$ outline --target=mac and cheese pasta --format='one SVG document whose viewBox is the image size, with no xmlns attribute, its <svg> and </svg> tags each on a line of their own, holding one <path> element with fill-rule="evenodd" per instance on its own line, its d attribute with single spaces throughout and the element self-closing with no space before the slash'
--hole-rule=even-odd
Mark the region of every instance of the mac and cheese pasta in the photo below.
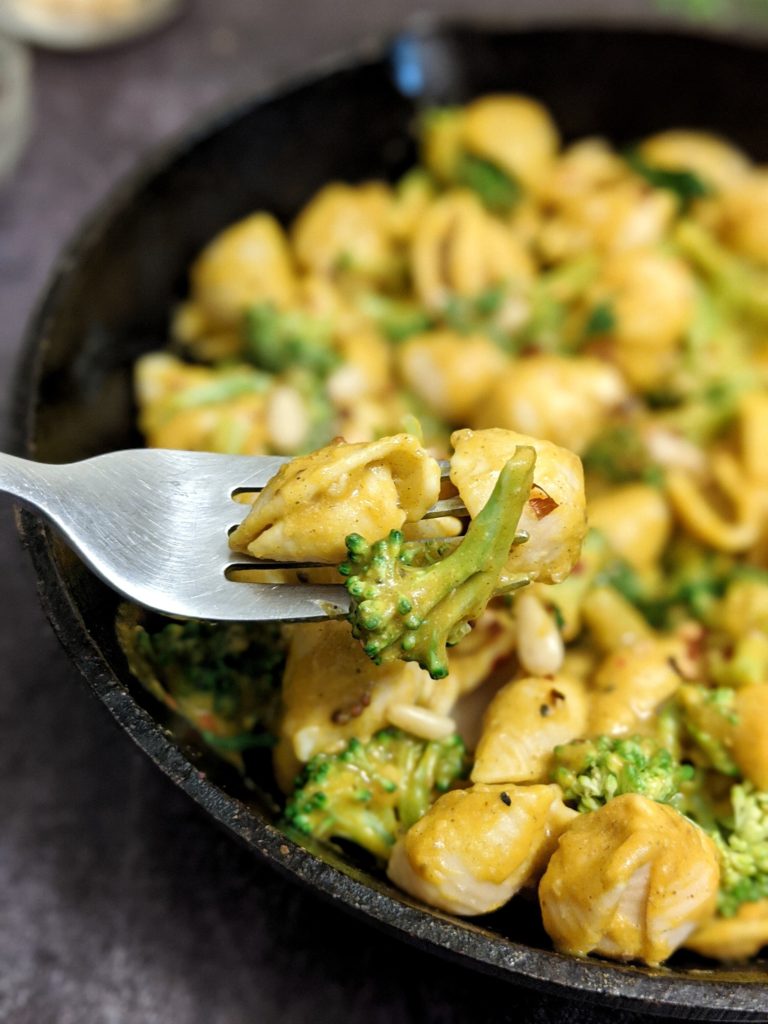
<svg viewBox="0 0 768 1024">
<path fill-rule="evenodd" d="M 330 842 L 375 858 L 394 883 L 434 907 L 465 916 L 493 912 L 522 888 L 538 893 L 545 927 L 557 949 L 658 965 L 684 945 L 706 958 L 755 956 L 768 940 L 768 174 L 726 139 L 674 124 L 623 149 L 596 137 L 563 144 L 550 112 L 534 99 L 509 93 L 429 112 L 418 123 L 421 162 L 398 181 L 329 181 L 287 224 L 259 209 L 213 238 L 191 267 L 189 296 L 172 317 L 172 349 L 143 356 L 135 369 L 139 424 L 151 446 L 293 457 L 258 498 L 231 540 L 234 548 L 263 558 L 326 562 L 322 580 L 339 580 L 336 563 L 355 573 L 368 636 L 365 651 L 344 620 L 279 628 L 266 643 L 259 628 L 170 624 L 131 614 L 121 618 L 121 639 L 141 680 L 210 748 L 247 776 L 259 776 L 270 747 L 290 833 L 303 842 Z M 477 604 L 469 593 L 485 571 L 481 530 L 500 525 L 487 510 L 506 486 L 520 514 L 504 542 L 498 577 Z M 428 650 L 435 617 L 453 621 L 446 663 L 390 660 L 391 621 L 403 619 L 402 646 Z M 422 521 L 438 497 L 458 497 L 470 516 Z M 379 596 L 385 575 L 396 570 L 403 587 L 389 608 Z M 431 605 L 414 582 L 444 580 Z M 471 541 L 477 562 L 453 572 Z"/>
</svg>

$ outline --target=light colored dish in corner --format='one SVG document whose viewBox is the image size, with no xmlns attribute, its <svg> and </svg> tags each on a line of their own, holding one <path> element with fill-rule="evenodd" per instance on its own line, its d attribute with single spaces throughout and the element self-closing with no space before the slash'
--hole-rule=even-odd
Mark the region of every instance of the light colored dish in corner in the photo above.
<svg viewBox="0 0 768 1024">
<path fill-rule="evenodd" d="M 183 0 L 0 0 L 0 31 L 37 45 L 60 50 L 83 50 L 118 44 L 160 27 L 177 15 L 181 9 Z"/>
</svg>

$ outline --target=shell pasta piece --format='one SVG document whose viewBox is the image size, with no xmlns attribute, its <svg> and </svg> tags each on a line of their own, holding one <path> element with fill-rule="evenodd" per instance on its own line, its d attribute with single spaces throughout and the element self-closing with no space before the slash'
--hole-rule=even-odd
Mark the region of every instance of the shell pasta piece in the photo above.
<svg viewBox="0 0 768 1024">
<path fill-rule="evenodd" d="M 635 794 L 616 797 L 600 809 L 579 818 L 563 835 L 540 884 L 539 895 L 545 928 L 559 950 L 583 956 L 595 952 L 615 959 L 638 960 L 651 965 L 661 964 L 714 912 L 720 873 L 716 845 L 703 831 L 672 808 Z"/>
<path fill-rule="evenodd" d="M 563 676 L 548 678 L 526 678 L 513 681 L 499 691 L 487 709 L 480 740 L 476 752 L 472 777 L 475 782 L 490 783 L 513 782 L 539 782 L 547 778 L 554 747 L 582 736 L 587 725 L 588 703 L 583 683 Z"/>
<path fill-rule="evenodd" d="M 419 164 L 399 166 L 407 151 L 381 150 L 388 181 L 365 180 L 372 167 L 340 165 L 297 204 L 253 213 L 218 231 L 192 264 L 189 290 L 172 315 L 173 348 L 140 356 L 134 373 L 139 425 L 150 446 L 288 457 L 259 496 L 240 494 L 242 522 L 229 538 L 233 550 L 292 567 L 238 568 L 237 582 L 344 584 L 348 598 L 346 620 L 282 626 L 270 724 L 276 782 L 288 795 L 284 822 L 321 842 L 341 839 L 375 854 L 395 884 L 434 907 L 458 914 L 488 913 L 540 879 L 544 922 L 557 948 L 658 965 L 681 945 L 726 960 L 754 955 L 768 939 L 768 169 L 723 137 L 675 126 L 627 145 L 600 136 L 562 140 L 551 114 L 535 98 L 499 93 L 419 112 L 412 121 Z M 195 707 L 223 720 L 230 647 L 184 648 L 190 667 L 176 710 L 206 748 L 260 785 L 255 748 L 270 740 L 241 721 L 226 753 Z M 328 791 L 379 840 L 329 822 Z M 253 658 L 237 679 L 245 700 L 262 670 Z M 334 757 L 342 767 L 326 791 L 319 776 Z M 453 769 L 435 771 L 438 746 Z M 407 777 L 419 799 L 394 790 Z"/>
<path fill-rule="evenodd" d="M 497 346 L 484 335 L 469 336 L 443 331 L 417 335 L 407 340 L 399 349 L 397 355 L 398 368 L 406 384 L 436 413 L 450 422 L 464 423 L 484 397 L 508 362 Z"/>
<path fill-rule="evenodd" d="M 618 648 L 606 657 L 595 673 L 590 699 L 589 735 L 628 735 L 646 730 L 652 722 L 658 708 L 680 688 L 682 679 L 674 664 L 675 646 L 659 642 L 643 642 L 634 637 L 632 644 Z"/>
<path fill-rule="evenodd" d="M 526 542 L 514 548 L 507 564 L 507 572 L 511 575 L 523 573 L 540 582 L 559 582 L 567 576 L 578 559 L 587 527 L 583 472 L 580 459 L 572 452 L 551 443 L 507 430 L 493 428 L 476 431 L 466 429 L 454 432 L 451 439 L 455 450 L 451 462 L 451 479 L 473 518 L 483 507 L 492 491 L 501 470 L 519 446 L 531 446 L 536 452 L 533 490 L 520 518 L 519 531 L 528 535 Z"/>
<path fill-rule="evenodd" d="M 503 223 L 486 212 L 478 198 L 470 192 L 458 190 L 433 202 L 423 216 L 413 238 L 411 255 L 415 290 L 425 307 L 436 309 L 443 307 L 452 295 L 475 296 L 490 287 L 511 280 L 526 282 L 532 277 L 533 269 L 530 257 L 519 241 Z"/>
<path fill-rule="evenodd" d="M 255 557 L 338 562 L 345 556 L 345 536 L 355 533 L 378 538 L 408 522 L 418 521 L 439 496 L 440 467 L 411 435 L 401 434 L 368 443 L 347 444 L 339 441 L 285 464 L 257 497 L 248 516 L 229 538 L 233 550 L 247 552 Z"/>
<path fill-rule="evenodd" d="M 388 713 L 391 706 L 415 704 L 429 688 L 430 678 L 416 664 L 399 661 L 376 667 L 352 637 L 348 623 L 337 620 L 292 626 L 282 689 L 282 709 L 278 729 L 278 743 L 275 749 L 275 766 L 279 785 L 289 792 L 300 766 L 319 752 L 335 752 L 353 737 L 365 741 L 389 722 Z"/>
<path fill-rule="evenodd" d="M 267 213 L 256 213 L 232 225 L 222 232 L 204 249 L 192 269 L 192 295 L 195 306 L 208 326 L 217 327 L 236 325 L 246 309 L 258 301 L 268 300 L 283 308 L 293 299 L 296 285 L 293 264 L 286 237 L 276 219 Z"/>
<path fill-rule="evenodd" d="M 727 918 L 718 916 L 705 923 L 686 940 L 685 947 L 707 957 L 728 961 L 739 961 L 757 955 L 764 946 L 768 944 L 768 898 L 762 900 L 744 903 L 733 917 Z"/>
<path fill-rule="evenodd" d="M 453 791 L 440 797 L 424 817 L 409 829 L 393 850 L 388 869 L 389 877 L 404 890 L 432 905 L 456 914 L 471 915 L 488 913 L 503 905 L 522 887 L 535 882 L 559 835 L 576 814 L 564 806 L 559 786 L 476 785 L 469 789 Z"/>
<path fill-rule="evenodd" d="M 489 427 L 504 428 L 539 437 L 579 453 L 583 452 L 605 426 L 613 410 L 628 398 L 628 391 L 622 377 L 614 367 L 592 358 L 574 359 L 551 355 L 533 355 L 511 365 L 498 375 L 470 422 L 478 429 Z"/>
</svg>

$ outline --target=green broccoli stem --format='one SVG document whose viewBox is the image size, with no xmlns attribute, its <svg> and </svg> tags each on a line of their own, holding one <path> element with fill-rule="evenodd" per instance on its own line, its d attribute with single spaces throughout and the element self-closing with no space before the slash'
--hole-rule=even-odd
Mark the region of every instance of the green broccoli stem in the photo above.
<svg viewBox="0 0 768 1024">
<path fill-rule="evenodd" d="M 489 500 L 472 522 L 460 545 L 440 560 L 423 567 L 411 564 L 415 549 L 402 543 L 402 535 L 394 530 L 388 538 L 371 546 L 355 534 L 346 539 L 352 563 L 368 562 L 360 575 L 352 575 L 352 565 L 346 563 L 340 568 L 343 574 L 350 576 L 347 586 L 354 599 L 350 617 L 355 635 L 363 640 L 364 651 L 377 662 L 403 658 L 416 661 L 436 679 L 448 674 L 445 646 L 455 644 L 469 629 L 468 622 L 480 614 L 496 590 L 515 538 L 517 525 L 532 485 L 536 453 L 531 447 L 518 447 L 499 475 Z"/>
<path fill-rule="evenodd" d="M 637 150 L 633 149 L 624 154 L 629 166 L 655 189 L 666 189 L 672 192 L 678 200 L 681 212 L 686 212 L 695 200 L 713 195 L 713 190 L 708 183 L 692 170 L 684 168 L 674 169 L 659 166 L 646 162 Z"/>
<path fill-rule="evenodd" d="M 725 303 L 747 316 L 757 324 L 763 326 L 768 324 L 768 279 L 724 247 L 704 228 L 693 221 L 686 220 L 679 225 L 675 233 L 675 240 L 680 250 L 710 281 Z"/>
<path fill-rule="evenodd" d="M 259 367 L 272 373 L 281 373 L 292 368 L 301 367 L 323 379 L 339 364 L 340 358 L 333 345 L 333 334 L 331 324 L 324 319 L 298 310 L 282 311 L 270 302 L 262 302 L 251 307 L 246 314 L 244 327 L 245 343 L 245 355 Z"/>
<path fill-rule="evenodd" d="M 492 592 L 515 540 L 517 525 L 532 486 L 536 450 L 520 447 L 503 468 L 486 504 L 471 522 L 461 544 L 445 558 L 435 564 L 428 575 L 424 575 L 424 585 L 413 591 L 414 605 L 426 615 L 438 602 L 457 595 L 451 592 L 460 585 L 481 577 L 488 586 L 488 597 Z"/>
<path fill-rule="evenodd" d="M 470 630 L 469 621 L 478 617 L 495 592 L 502 565 L 498 574 L 488 568 L 475 573 L 440 601 L 418 628 L 402 642 L 403 650 L 427 652 L 418 663 L 434 678 L 441 678 L 448 674 L 448 668 L 444 660 L 442 649 L 444 644 L 455 646 Z"/>
<path fill-rule="evenodd" d="M 212 405 L 230 401 L 248 394 L 266 394 L 273 380 L 269 375 L 260 371 L 242 367 L 234 367 L 217 371 L 217 375 L 214 379 L 178 392 L 168 400 L 166 407 L 168 413 L 177 413 L 207 405 Z"/>
<path fill-rule="evenodd" d="M 523 197 L 523 189 L 519 181 L 502 168 L 490 161 L 464 150 L 459 155 L 454 172 L 454 177 L 457 184 L 465 187 L 474 192 L 490 212 L 501 215 L 508 214 Z"/>
<path fill-rule="evenodd" d="M 405 830 L 421 818 L 434 799 L 433 792 L 444 792 L 455 779 L 458 773 L 455 766 L 455 760 L 448 757 L 446 750 L 455 740 L 455 749 L 463 753 L 463 744 L 455 737 L 441 743 L 427 743 L 422 752 L 416 748 L 410 754 L 404 775 L 407 780 L 406 786 L 402 787 L 398 807 L 401 827 Z"/>
</svg>

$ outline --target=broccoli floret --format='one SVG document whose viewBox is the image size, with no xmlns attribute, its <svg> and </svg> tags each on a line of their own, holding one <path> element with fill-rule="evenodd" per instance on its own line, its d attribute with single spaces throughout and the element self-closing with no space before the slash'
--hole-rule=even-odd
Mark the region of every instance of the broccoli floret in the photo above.
<svg viewBox="0 0 768 1024">
<path fill-rule="evenodd" d="M 567 305 L 551 296 L 546 288 L 542 277 L 534 283 L 530 294 L 529 313 L 525 322 L 515 333 L 507 349 L 513 354 L 524 353 L 552 352 L 557 353 L 573 351 L 573 346 L 567 341 L 569 312 Z"/>
<path fill-rule="evenodd" d="M 361 640 L 366 653 L 377 664 L 399 658 L 415 661 L 435 679 L 448 675 L 446 646 L 455 645 L 470 629 L 470 621 L 478 617 L 496 590 L 515 537 L 516 526 L 532 485 L 535 450 L 520 446 L 500 474 L 489 500 L 472 522 L 460 544 L 405 542 L 401 532 L 393 530 L 388 537 L 371 544 L 355 533 L 346 538 L 349 559 L 338 568 L 348 578 L 346 587 L 353 600 L 349 616 L 355 637 Z"/>
<path fill-rule="evenodd" d="M 336 434 L 336 412 L 328 395 L 324 380 L 306 369 L 297 366 L 290 369 L 282 376 L 282 380 L 297 391 L 301 395 L 307 419 L 308 429 L 300 444 L 296 447 L 294 454 L 302 454 L 311 452 L 328 444 Z"/>
<path fill-rule="evenodd" d="M 714 626 L 720 599 L 731 581 L 740 577 L 747 567 L 736 565 L 731 557 L 717 553 L 702 551 L 701 546 L 677 539 L 670 547 L 665 557 L 662 578 L 652 585 L 627 563 L 619 559 L 610 560 L 600 574 L 600 582 L 613 586 L 640 611 L 654 628 L 669 629 L 687 619 L 694 618 L 707 625 Z"/>
<path fill-rule="evenodd" d="M 668 630 L 692 617 L 713 629 L 717 629 L 720 600 L 730 583 L 746 576 L 765 577 L 764 570 L 736 564 L 730 556 L 702 551 L 701 546 L 677 539 L 668 549 L 662 566 L 663 572 L 659 580 L 651 582 L 623 559 L 607 554 L 597 569 L 597 584 L 615 587 L 627 601 L 634 605 L 654 628 Z M 719 660 L 721 654 L 715 645 L 710 653 L 713 679 L 723 685 L 743 685 L 749 681 L 761 681 L 757 678 L 768 655 L 768 649 L 761 638 L 755 642 L 739 642 L 734 645 L 727 662 Z M 565 590 L 577 584 L 572 576 L 552 590 Z"/>
<path fill-rule="evenodd" d="M 466 151 L 459 153 L 454 172 L 455 183 L 470 189 L 477 195 L 490 212 L 502 215 L 509 213 L 520 200 L 523 193 L 520 183 L 512 176 L 493 162 Z"/>
<path fill-rule="evenodd" d="M 273 381 L 272 376 L 244 365 L 225 365 L 218 367 L 209 368 L 210 380 L 172 391 L 167 397 L 158 400 L 166 420 L 176 414 L 201 407 L 226 403 L 247 395 L 259 395 L 267 393 Z"/>
<path fill-rule="evenodd" d="M 726 917 L 734 915 L 742 903 L 768 898 L 768 792 L 756 790 L 750 783 L 733 785 L 731 792 L 732 820 L 709 832 L 717 845 L 721 863 L 721 881 L 718 903 L 719 912 Z"/>
<path fill-rule="evenodd" d="M 614 306 L 608 302 L 600 302 L 591 311 L 587 319 L 584 329 L 585 338 L 591 338 L 602 335 L 608 334 L 615 329 L 617 322 Z"/>
<path fill-rule="evenodd" d="M 246 354 L 257 366 L 273 373 L 279 373 L 293 367 L 301 367 L 321 377 L 326 375 L 340 363 L 340 357 L 332 345 L 332 333 L 330 325 L 324 320 L 296 310 L 280 311 L 271 303 L 262 303 L 251 307 L 246 316 L 245 330 Z"/>
<path fill-rule="evenodd" d="M 679 620 L 692 617 L 706 624 L 710 623 L 719 605 L 719 601 L 736 569 L 734 562 L 731 557 L 714 552 L 703 551 L 700 545 L 684 540 L 678 540 L 671 545 L 663 564 L 663 582 L 657 595 L 658 618 L 654 620 L 653 625 L 669 625 Z"/>
<path fill-rule="evenodd" d="M 629 793 L 637 793 L 655 801 L 681 807 L 684 801 L 684 786 L 694 778 L 694 767 L 681 764 L 666 750 L 647 737 L 617 738 L 603 735 L 590 740 L 581 740 L 555 747 L 552 779 L 562 787 L 565 801 L 573 803 L 579 812 L 591 812 L 602 806 L 614 797 Z"/>
<path fill-rule="evenodd" d="M 458 107 L 437 107 L 427 111 L 420 118 L 419 130 L 421 137 L 424 164 L 442 181 L 467 188 L 474 192 L 489 211 L 501 215 L 508 214 L 523 196 L 523 188 L 517 178 L 494 162 L 465 148 L 463 133 L 464 111 Z"/>
<path fill-rule="evenodd" d="M 391 297 L 375 293 L 368 293 L 360 298 L 360 309 L 373 320 L 377 328 L 393 343 L 400 343 L 413 335 L 428 331 L 434 324 L 434 317 L 429 312 L 412 300 Z"/>
<path fill-rule="evenodd" d="M 629 423 L 617 423 L 601 433 L 585 452 L 583 460 L 585 469 L 598 474 L 613 483 L 622 483 L 641 479 L 656 486 L 662 482 L 663 472 L 653 461 L 646 445 L 636 427 Z"/>
<path fill-rule="evenodd" d="M 508 287 L 503 283 L 497 283 L 473 296 L 451 295 L 446 302 L 442 312 L 443 321 L 450 329 L 462 334 L 477 333 L 485 333 L 503 348 L 507 343 L 503 333 L 496 325 L 496 318 L 507 297 Z"/>
<path fill-rule="evenodd" d="M 706 768 L 710 768 L 724 775 L 738 777 L 741 773 L 730 752 L 728 737 L 731 727 L 738 724 L 739 717 L 735 709 L 735 690 L 727 687 L 711 688 L 701 684 L 685 684 L 677 691 L 676 698 L 682 710 L 682 723 L 689 742 L 692 760 Z"/>
<path fill-rule="evenodd" d="M 648 402 L 656 411 L 655 419 L 660 426 L 703 447 L 721 434 L 734 420 L 744 393 L 754 387 L 754 362 L 750 332 L 739 329 L 733 304 L 714 287 L 699 286 L 696 293 L 695 314 L 684 337 L 677 366 L 667 377 L 662 387 L 646 396 Z"/>
<path fill-rule="evenodd" d="M 766 274 L 721 245 L 718 240 L 701 225 L 691 220 L 684 220 L 675 231 L 675 240 L 681 252 L 709 281 L 716 296 L 732 311 L 742 315 L 757 326 L 765 326 L 768 322 L 768 278 Z"/>
<path fill-rule="evenodd" d="M 468 765 L 465 747 L 458 734 L 439 741 L 424 741 L 394 728 L 378 732 L 368 743 L 353 738 L 342 753 L 334 754 L 320 753 L 311 759 L 297 780 L 296 788 L 285 808 L 285 821 L 303 833 L 324 841 L 343 839 L 363 847 L 379 859 L 386 860 L 398 835 L 421 817 L 440 793 L 444 792 L 458 779 L 465 777 Z"/>
<path fill-rule="evenodd" d="M 597 275 L 599 265 L 594 256 L 588 255 L 575 258 L 539 274 L 533 284 L 528 299 L 530 313 L 526 321 L 515 333 L 513 348 L 519 351 L 537 351 L 572 354 L 578 350 L 587 338 L 582 317 L 576 312 L 584 295 Z"/>
<path fill-rule="evenodd" d="M 118 637 L 132 672 L 153 695 L 192 726 L 210 748 L 242 770 L 242 753 L 250 748 L 271 746 L 287 647 L 279 625 L 271 623 L 229 624 L 219 623 L 150 621 L 135 606 L 123 605 L 117 619 Z"/>
<path fill-rule="evenodd" d="M 713 189 L 696 173 L 687 169 L 673 169 L 656 166 L 645 161 L 635 150 L 626 153 L 626 158 L 631 168 L 654 188 L 665 189 L 674 193 L 678 200 L 681 212 L 686 212 L 692 203 L 697 199 L 713 195 Z"/>
</svg>

